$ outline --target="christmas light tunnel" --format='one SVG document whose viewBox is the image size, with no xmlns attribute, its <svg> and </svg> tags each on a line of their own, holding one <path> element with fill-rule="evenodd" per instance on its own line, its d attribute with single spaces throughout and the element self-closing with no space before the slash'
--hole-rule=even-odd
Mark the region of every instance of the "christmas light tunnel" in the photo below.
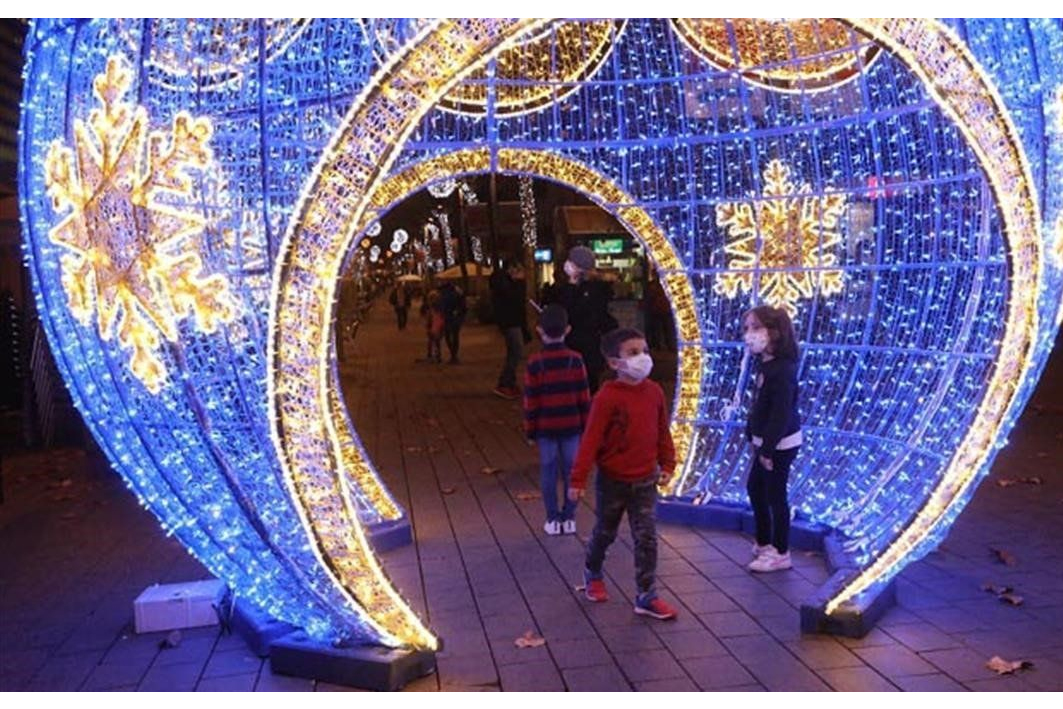
<svg viewBox="0 0 1063 709">
<path fill-rule="evenodd" d="M 140 501 L 246 604 L 317 639 L 433 650 L 439 641 L 392 587 L 372 551 L 373 530 L 404 521 L 351 428 L 335 377 L 332 327 L 338 280 L 344 260 L 379 216 L 407 196 L 440 181 L 490 171 L 553 180 L 578 190 L 612 213 L 642 242 L 664 279 L 680 334 L 680 370 L 673 424 L 683 463 L 670 495 L 675 509 L 741 506 L 748 458 L 739 423 L 723 412 L 740 383 L 739 314 L 755 303 L 772 302 L 793 312 L 804 350 L 800 373 L 807 441 L 790 480 L 799 518 L 830 531 L 847 563 L 815 601 L 818 628 L 882 589 L 902 568 L 939 544 L 985 474 L 1035 385 L 1061 319 L 1063 29 L 1057 21 L 788 20 L 456 21 L 47 20 L 30 27 L 21 135 L 20 192 L 26 247 L 43 324 L 75 402 L 99 443 Z"/>
</svg>

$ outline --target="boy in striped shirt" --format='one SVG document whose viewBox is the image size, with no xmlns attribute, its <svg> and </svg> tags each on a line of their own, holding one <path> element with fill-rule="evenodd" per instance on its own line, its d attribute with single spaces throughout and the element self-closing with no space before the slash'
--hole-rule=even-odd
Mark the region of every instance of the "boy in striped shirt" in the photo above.
<svg viewBox="0 0 1063 709">
<path fill-rule="evenodd" d="M 566 310 L 561 305 L 547 305 L 541 312 L 537 331 L 543 343 L 542 350 L 529 358 L 526 367 L 523 398 L 524 428 L 527 438 L 537 443 L 540 457 L 541 487 L 546 516 L 544 530 L 548 535 L 573 534 L 577 531 L 574 516 L 576 503 L 565 495 L 570 481 L 570 473 L 590 409 L 590 394 L 586 370 L 581 355 L 565 345 L 565 337 L 571 331 Z M 558 510 L 558 485 L 560 481 L 563 507 Z"/>
</svg>

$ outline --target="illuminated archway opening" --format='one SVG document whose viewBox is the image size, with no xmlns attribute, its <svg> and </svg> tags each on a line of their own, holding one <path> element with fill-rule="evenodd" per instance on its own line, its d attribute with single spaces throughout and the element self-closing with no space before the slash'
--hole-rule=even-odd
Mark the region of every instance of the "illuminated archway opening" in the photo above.
<svg viewBox="0 0 1063 709">
<path fill-rule="evenodd" d="M 646 211 L 636 206 L 633 198 L 603 175 L 573 160 L 545 151 L 503 149 L 498 151 L 496 167 L 500 174 L 532 177 L 552 181 L 579 192 L 619 220 L 644 247 L 648 257 L 658 270 L 662 286 L 671 304 L 678 337 L 678 366 L 672 424 L 672 431 L 680 471 L 688 463 L 695 431 L 694 421 L 702 385 L 701 331 L 695 307 L 693 287 L 671 243 Z M 357 232 L 364 235 L 367 227 L 410 196 L 437 182 L 483 173 L 491 168 L 490 150 L 456 151 L 409 166 L 383 183 L 374 194 Z M 399 513 L 376 473 L 356 433 L 341 395 L 336 366 L 331 366 L 329 410 L 344 475 L 352 477 L 371 498 L 389 506 L 384 519 L 396 519 Z M 331 330 L 326 336 L 331 341 L 338 335 Z"/>
</svg>

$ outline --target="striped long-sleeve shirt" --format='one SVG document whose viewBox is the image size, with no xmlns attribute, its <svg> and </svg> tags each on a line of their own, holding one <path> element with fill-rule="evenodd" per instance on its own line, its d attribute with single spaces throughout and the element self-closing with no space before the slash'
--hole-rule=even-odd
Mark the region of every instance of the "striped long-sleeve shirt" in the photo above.
<svg viewBox="0 0 1063 709">
<path fill-rule="evenodd" d="M 580 354 L 561 343 L 545 344 L 542 351 L 529 357 L 526 368 L 523 400 L 525 433 L 529 439 L 544 437 L 562 438 L 580 434 L 586 423 L 590 407 L 590 395 L 586 371 Z"/>
</svg>

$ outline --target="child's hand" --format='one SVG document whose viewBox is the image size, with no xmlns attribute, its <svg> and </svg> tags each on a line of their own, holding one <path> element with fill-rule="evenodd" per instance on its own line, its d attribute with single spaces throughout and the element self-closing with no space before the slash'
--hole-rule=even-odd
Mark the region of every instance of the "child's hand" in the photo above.
<svg viewBox="0 0 1063 709">
<path fill-rule="evenodd" d="M 660 487 L 666 487 L 670 480 L 672 476 L 672 472 L 660 470 L 656 483 Z"/>
<path fill-rule="evenodd" d="M 765 470 L 772 471 L 773 469 L 773 462 L 771 458 L 766 456 L 760 455 L 762 456 L 758 456 L 760 463 Z"/>
<path fill-rule="evenodd" d="M 584 492 L 583 489 L 575 488 L 569 488 L 567 492 L 567 496 L 570 501 L 574 502 L 578 502 L 583 495 Z"/>
</svg>

